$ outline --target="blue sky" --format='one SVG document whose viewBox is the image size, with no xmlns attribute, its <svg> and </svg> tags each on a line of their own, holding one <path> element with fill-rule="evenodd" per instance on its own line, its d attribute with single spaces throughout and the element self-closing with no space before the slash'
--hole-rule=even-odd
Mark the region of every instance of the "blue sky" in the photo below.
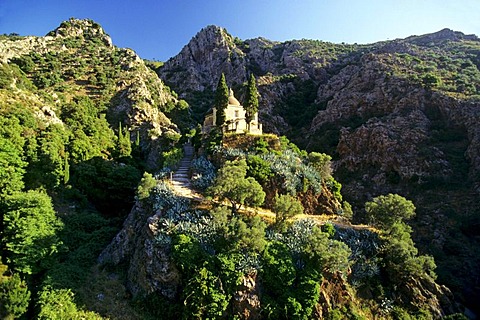
<svg viewBox="0 0 480 320">
<path fill-rule="evenodd" d="M 135 0 L 0 0 L 0 34 L 14 32 L 23 35 L 44 35 L 58 26 L 61 22 L 70 18 L 90 18 L 101 24 L 117 46 L 132 48 L 143 58 L 163 61 L 178 53 L 181 49 L 201 28 L 212 24 L 224 27 L 234 36 L 244 40 L 261 36 L 273 40 L 283 41 L 293 39 L 316 39 L 338 43 L 367 43 L 429 33 L 448 28 L 466 33 L 480 35 L 480 0 L 276 0 L 224 0 Z"/>
</svg>

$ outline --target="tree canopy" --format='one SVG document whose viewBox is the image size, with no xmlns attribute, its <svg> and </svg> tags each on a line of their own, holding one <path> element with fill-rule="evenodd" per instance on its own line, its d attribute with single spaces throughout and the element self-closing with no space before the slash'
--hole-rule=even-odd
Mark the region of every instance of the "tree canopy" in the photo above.
<svg viewBox="0 0 480 320">
<path fill-rule="evenodd" d="M 388 230 L 396 223 L 412 218 L 415 214 L 415 207 L 413 202 L 397 194 L 389 194 L 387 195 L 382 195 L 375 198 L 371 201 L 365 204 L 365 209 L 372 225 Z"/>
<path fill-rule="evenodd" d="M 217 197 L 221 200 L 229 200 L 235 213 L 243 205 L 256 207 L 264 203 L 265 193 L 259 183 L 254 178 L 250 177 L 246 178 L 247 168 L 246 160 L 236 160 L 234 161 L 227 161 L 223 167 L 219 170 L 216 178 L 213 184 L 209 189 L 209 192 L 212 196 Z"/>
<path fill-rule="evenodd" d="M 3 219 L 3 237 L 2 241 L 7 253 L 7 262 L 14 267 L 13 269 L 26 274 L 32 274 L 40 272 L 48 263 L 54 253 L 58 251 L 61 243 L 56 234 L 62 225 L 60 221 L 56 216 L 50 198 L 46 193 L 33 190 L 26 192 L 19 192 L 7 197 L 4 202 L 5 209 Z"/>
</svg>

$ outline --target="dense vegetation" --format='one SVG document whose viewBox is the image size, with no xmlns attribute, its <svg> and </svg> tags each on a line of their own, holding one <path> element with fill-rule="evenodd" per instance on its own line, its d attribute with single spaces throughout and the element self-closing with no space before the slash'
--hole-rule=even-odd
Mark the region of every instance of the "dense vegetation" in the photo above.
<svg viewBox="0 0 480 320">
<path fill-rule="evenodd" d="M 148 138 L 139 126 L 135 131 L 124 124 L 132 124 L 125 114 L 112 111 L 118 100 L 118 83 L 147 77 L 148 93 L 161 112 L 167 108 L 159 80 L 151 73 L 152 78 L 140 74 L 131 52 L 110 46 L 100 26 L 88 20 L 69 20 L 60 26 L 46 52 L 33 51 L 18 55 L 0 66 L 0 209 L 0 263 L 0 314 L 2 318 L 17 318 L 26 313 L 28 318 L 35 316 L 41 319 L 101 318 L 93 313 L 80 311 L 82 304 L 78 302 L 78 296 L 89 277 L 98 255 L 115 234 L 134 202 L 135 190 L 142 176 L 148 152 Z M 176 137 L 170 136 L 165 138 L 163 154 L 157 166 L 176 158 L 168 155 Z M 6 37 L 6 41 L 23 41 L 21 37 Z M 141 95 L 129 97 L 141 105 Z M 175 103 L 170 111 L 176 109 Z"/>
</svg>

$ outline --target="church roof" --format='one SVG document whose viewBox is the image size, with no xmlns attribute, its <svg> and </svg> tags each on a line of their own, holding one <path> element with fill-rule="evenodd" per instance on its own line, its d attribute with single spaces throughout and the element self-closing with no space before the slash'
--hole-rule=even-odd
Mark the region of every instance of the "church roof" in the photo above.
<svg viewBox="0 0 480 320">
<path fill-rule="evenodd" d="M 239 106 L 241 105 L 239 101 L 234 97 L 234 94 L 232 89 L 230 89 L 228 101 L 229 105 Z"/>
</svg>

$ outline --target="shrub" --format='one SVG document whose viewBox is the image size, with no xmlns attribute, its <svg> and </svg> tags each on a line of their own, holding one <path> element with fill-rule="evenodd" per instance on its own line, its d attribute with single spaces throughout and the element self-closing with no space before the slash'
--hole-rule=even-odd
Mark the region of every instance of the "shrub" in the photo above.
<svg viewBox="0 0 480 320">
<path fill-rule="evenodd" d="M 13 319 L 20 318 L 27 310 L 30 298 L 30 292 L 25 282 L 21 280 L 18 274 L 15 274 L 11 276 L 5 276 L 4 274 L 7 268 L 1 262 L 1 256 L 0 258 L 0 317 L 3 319 Z"/>
<path fill-rule="evenodd" d="M 174 148 L 170 150 L 162 153 L 163 163 L 163 167 L 167 167 L 172 168 L 176 166 L 182 159 L 184 155 L 182 149 L 180 148 Z"/>
<path fill-rule="evenodd" d="M 275 195 L 275 202 L 273 206 L 273 210 L 276 215 L 276 220 L 275 222 L 280 229 L 283 223 L 290 217 L 303 213 L 303 207 L 300 201 L 290 195 L 279 195 L 281 196 Z"/>
</svg>

